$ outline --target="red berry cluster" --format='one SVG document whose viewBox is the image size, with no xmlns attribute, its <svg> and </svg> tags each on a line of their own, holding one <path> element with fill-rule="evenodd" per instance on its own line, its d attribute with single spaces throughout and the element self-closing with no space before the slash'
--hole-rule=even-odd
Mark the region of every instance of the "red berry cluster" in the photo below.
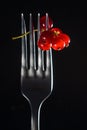
<svg viewBox="0 0 87 130">
<path fill-rule="evenodd" d="M 64 49 L 64 48 L 69 46 L 70 40 L 70 38 L 67 34 L 63 33 L 63 31 L 59 28 L 53 28 L 53 22 L 51 18 L 49 16 L 48 30 L 46 30 L 46 16 L 44 16 L 40 18 L 40 30 L 41 32 L 40 37 L 37 43 L 38 47 L 43 50 L 50 50 L 48 49 L 53 48 L 55 50 L 60 50 Z"/>
</svg>

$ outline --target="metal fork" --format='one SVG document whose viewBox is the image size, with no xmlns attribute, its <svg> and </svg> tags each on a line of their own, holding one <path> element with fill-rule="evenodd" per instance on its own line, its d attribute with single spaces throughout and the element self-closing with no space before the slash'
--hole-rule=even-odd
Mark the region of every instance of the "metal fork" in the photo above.
<svg viewBox="0 0 87 130">
<path fill-rule="evenodd" d="M 30 105 L 31 111 L 31 130 L 40 130 L 40 110 L 43 103 L 51 94 L 53 89 L 53 70 L 52 55 L 52 51 L 51 49 L 47 51 L 43 51 L 39 48 L 37 46 L 37 40 L 39 39 L 40 35 L 40 13 L 38 13 L 37 20 L 37 27 L 38 31 L 36 33 L 34 30 L 32 23 L 32 15 L 30 12 L 29 19 L 29 32 L 30 32 L 28 37 L 29 39 L 29 43 L 28 42 L 27 36 L 22 37 L 22 42 L 21 47 L 22 45 L 21 60 L 21 89 L 22 95 L 26 98 Z M 21 17 L 21 30 L 22 34 L 26 33 L 26 26 L 24 16 L 22 12 Z M 46 13 L 46 29 L 48 29 L 48 13 Z M 37 50 L 37 57 L 36 54 L 36 48 Z M 37 33 L 37 36 L 34 34 Z M 29 49 L 28 50 L 28 45 L 29 45 Z"/>
</svg>

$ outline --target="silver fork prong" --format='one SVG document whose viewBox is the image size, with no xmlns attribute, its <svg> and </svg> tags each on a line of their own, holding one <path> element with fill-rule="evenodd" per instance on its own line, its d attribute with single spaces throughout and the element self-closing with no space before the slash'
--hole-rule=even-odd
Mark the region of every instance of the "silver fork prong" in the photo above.
<svg viewBox="0 0 87 130">
<path fill-rule="evenodd" d="M 36 50 L 35 37 L 35 32 L 33 28 L 33 40 L 34 52 L 34 68 L 36 71 Z"/>
<path fill-rule="evenodd" d="M 40 13 L 38 13 L 38 16 L 37 27 L 38 30 L 37 35 L 38 40 L 40 37 Z"/>
<path fill-rule="evenodd" d="M 46 51 L 46 69 L 47 71 L 50 66 L 50 51 L 48 51 L 50 50 Z M 46 30 L 48 30 L 48 22 L 49 18 L 48 17 L 48 13 L 46 13 Z"/>
<path fill-rule="evenodd" d="M 39 47 L 38 49 L 38 70 L 41 70 L 42 66 L 42 51 Z M 37 40 L 39 40 L 40 36 L 40 13 L 38 13 L 38 20 L 37 24 L 38 22 L 37 29 L 38 29 L 37 36 Z"/>
<path fill-rule="evenodd" d="M 50 75 L 51 77 L 50 76 L 51 80 L 51 92 L 53 89 L 53 66 L 52 53 L 52 49 L 51 49 L 47 51 L 46 52 L 46 68 L 45 75 L 48 76 Z"/>
<path fill-rule="evenodd" d="M 47 50 L 46 53 L 46 69 L 47 71 L 50 67 L 51 66 L 50 61 L 50 55 L 51 55 L 49 50 Z"/>
<path fill-rule="evenodd" d="M 48 49 L 46 52 L 46 73 L 45 71 L 46 76 L 52 75 L 51 76 L 51 92 L 53 88 L 53 69 L 52 56 L 52 51 L 51 47 L 49 51 Z M 46 30 L 48 30 L 49 20 L 48 13 L 46 13 Z"/>
<path fill-rule="evenodd" d="M 30 12 L 30 23 L 29 27 L 30 35 L 30 42 L 29 40 L 30 44 L 30 51 L 29 49 L 30 53 L 30 59 L 29 63 L 30 65 L 30 69 L 34 69 L 34 53 L 35 55 L 34 50 L 34 40 L 35 42 L 33 35 L 34 34 L 33 31 L 32 18 L 32 14 Z"/>
<path fill-rule="evenodd" d="M 22 36 L 22 46 L 21 44 L 22 48 L 22 54 L 21 59 L 22 69 L 25 68 L 27 69 L 28 68 L 27 55 L 27 38 L 26 34 L 23 38 Z M 26 28 L 23 12 L 21 15 L 21 32 L 22 34 L 26 33 Z M 23 74 L 23 71 L 22 72 Z"/>
<path fill-rule="evenodd" d="M 46 14 L 46 30 L 48 30 L 49 19 L 48 14 L 47 12 Z"/>
<path fill-rule="evenodd" d="M 45 72 L 46 76 L 49 76 L 51 72 L 51 50 L 47 50 L 46 53 L 46 71 Z"/>
<path fill-rule="evenodd" d="M 51 59 L 50 60 L 51 55 L 51 50 L 52 49 L 46 51 L 46 74 L 49 74 L 51 65 L 51 61 L 50 63 Z M 49 21 L 47 20 L 49 20 L 48 15 L 48 13 L 46 13 L 46 30 L 48 30 L 48 25 Z"/>
<path fill-rule="evenodd" d="M 45 54 L 44 53 L 46 52 L 42 51 L 42 69 L 44 72 L 45 68 L 45 55 L 44 57 Z"/>
</svg>

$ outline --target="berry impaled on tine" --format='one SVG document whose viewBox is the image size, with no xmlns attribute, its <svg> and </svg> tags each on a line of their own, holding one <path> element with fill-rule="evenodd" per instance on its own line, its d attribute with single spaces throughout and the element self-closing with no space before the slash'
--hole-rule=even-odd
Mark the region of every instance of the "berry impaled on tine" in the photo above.
<svg viewBox="0 0 87 130">
<path fill-rule="evenodd" d="M 38 43 L 37 43 L 39 48 L 43 50 L 48 50 L 52 47 L 51 40 L 52 33 L 49 31 L 46 31 L 42 32 L 38 41 Z"/>
<path fill-rule="evenodd" d="M 46 29 L 46 16 L 42 16 L 40 19 L 40 28 L 41 32 L 45 31 Z M 52 28 L 53 26 L 53 21 L 49 16 L 48 18 L 48 29 Z"/>
</svg>

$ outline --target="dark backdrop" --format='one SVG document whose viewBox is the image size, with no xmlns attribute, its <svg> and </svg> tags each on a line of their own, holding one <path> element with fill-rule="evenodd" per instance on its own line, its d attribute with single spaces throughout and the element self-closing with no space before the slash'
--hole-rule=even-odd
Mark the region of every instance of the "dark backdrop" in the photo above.
<svg viewBox="0 0 87 130">
<path fill-rule="evenodd" d="M 54 78 L 54 89 L 52 94 L 48 100 L 43 104 L 41 111 L 41 130 L 46 130 L 53 129 L 58 130 L 73 129 L 77 128 L 81 129 L 86 128 L 87 116 L 87 30 L 86 9 L 85 4 L 79 2 L 76 6 L 76 3 L 70 2 L 67 3 L 62 1 L 57 3 L 55 1 L 51 2 L 46 2 L 40 1 L 42 2 L 36 1 L 38 2 L 29 1 L 28 3 L 22 2 L 19 4 L 15 2 L 11 2 L 5 9 L 3 4 L 1 5 L 0 12 L 0 130 L 30 130 L 30 117 L 31 113 L 29 104 L 28 103 L 21 94 L 20 89 L 20 67 L 21 45 L 21 39 L 12 41 L 11 37 L 20 35 L 20 14 L 23 12 L 27 20 L 29 13 L 32 13 L 36 18 L 38 11 L 41 15 L 45 15 L 46 12 L 48 12 L 49 16 L 53 19 L 55 27 L 60 27 L 63 31 L 69 35 L 71 39 L 70 46 L 62 51 L 59 52 L 53 51 Z"/>
</svg>

